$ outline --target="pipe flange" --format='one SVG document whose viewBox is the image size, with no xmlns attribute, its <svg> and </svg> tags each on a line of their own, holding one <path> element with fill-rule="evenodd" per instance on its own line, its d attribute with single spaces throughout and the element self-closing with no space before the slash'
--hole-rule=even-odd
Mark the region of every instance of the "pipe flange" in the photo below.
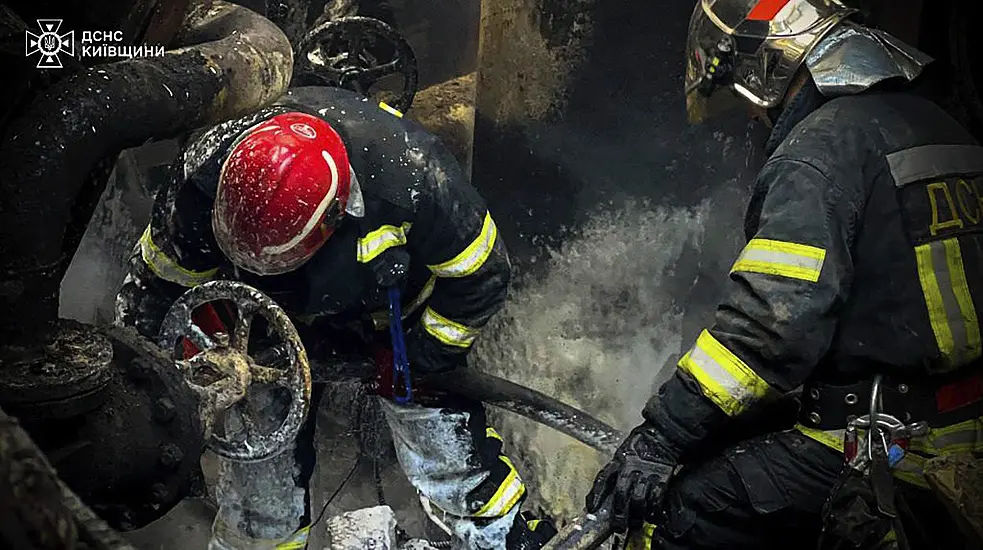
<svg viewBox="0 0 983 550">
<path fill-rule="evenodd" d="M 0 367 L 0 406 L 15 414 L 30 413 L 32 418 L 66 418 L 80 414 L 102 403 L 102 392 L 112 376 L 110 367 L 114 351 L 109 340 L 97 329 L 69 320 L 60 320 L 56 329 L 49 334 L 40 348 L 21 350 L 17 358 L 8 349 Z"/>
</svg>

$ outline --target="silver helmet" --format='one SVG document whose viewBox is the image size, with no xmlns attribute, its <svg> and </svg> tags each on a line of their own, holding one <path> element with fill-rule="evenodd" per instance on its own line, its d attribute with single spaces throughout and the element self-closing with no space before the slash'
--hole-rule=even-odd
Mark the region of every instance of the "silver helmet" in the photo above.
<svg viewBox="0 0 983 550">
<path fill-rule="evenodd" d="M 781 104 L 799 68 L 805 64 L 820 91 L 828 97 L 860 92 L 883 80 L 899 76 L 914 80 L 931 58 L 882 31 L 861 26 L 848 20 L 857 10 L 837 0 L 699 0 L 690 21 L 687 41 L 685 87 L 688 113 L 691 121 L 697 122 L 745 101 L 764 108 L 772 108 Z"/>
</svg>

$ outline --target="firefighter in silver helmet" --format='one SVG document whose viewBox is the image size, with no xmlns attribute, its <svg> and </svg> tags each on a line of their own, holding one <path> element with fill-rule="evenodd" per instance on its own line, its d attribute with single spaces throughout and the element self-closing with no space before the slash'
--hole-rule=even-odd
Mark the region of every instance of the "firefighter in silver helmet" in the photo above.
<svg viewBox="0 0 983 550">
<path fill-rule="evenodd" d="M 957 548 L 959 532 L 927 491 L 921 468 L 928 457 L 951 452 L 971 452 L 983 448 L 980 315 L 983 302 L 983 152 L 968 132 L 936 105 L 910 91 L 910 84 L 931 59 L 887 33 L 864 25 L 857 10 L 832 0 L 701 0 L 689 24 L 685 82 L 687 111 L 695 122 L 742 104 L 771 128 L 766 161 L 759 174 L 746 217 L 747 244 L 735 261 L 714 319 L 679 362 L 674 374 L 646 404 L 642 419 L 597 478 L 586 503 L 595 511 L 609 498 L 616 529 L 628 529 L 657 549 L 785 549 L 822 540 L 830 548 Z M 857 451 L 846 428 L 873 408 L 897 421 L 871 444 L 873 460 L 844 467 Z M 776 426 L 774 408 L 801 387 L 799 402 Z M 925 422 L 932 431 L 916 438 L 897 426 Z M 920 529 L 906 528 L 916 516 Z"/>
</svg>

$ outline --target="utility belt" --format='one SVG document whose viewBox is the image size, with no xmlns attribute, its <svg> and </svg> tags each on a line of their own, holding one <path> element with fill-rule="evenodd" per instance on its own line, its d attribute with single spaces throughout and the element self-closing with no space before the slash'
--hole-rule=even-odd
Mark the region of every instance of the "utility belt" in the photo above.
<svg viewBox="0 0 983 550">
<path fill-rule="evenodd" d="M 885 376 L 882 383 L 882 412 L 893 416 L 905 423 L 923 421 L 934 427 L 948 426 L 983 416 L 983 369 L 974 368 L 969 372 L 962 372 L 955 376 L 942 376 L 911 381 Z M 802 394 L 799 422 L 802 426 L 823 431 L 844 429 L 852 421 L 869 413 L 872 384 L 868 379 L 845 385 L 825 383 L 820 381 L 807 383 Z"/>
</svg>

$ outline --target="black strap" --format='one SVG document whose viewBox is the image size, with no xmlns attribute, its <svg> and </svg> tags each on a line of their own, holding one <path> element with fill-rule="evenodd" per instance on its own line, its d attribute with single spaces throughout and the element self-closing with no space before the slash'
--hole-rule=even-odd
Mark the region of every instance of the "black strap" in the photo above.
<svg viewBox="0 0 983 550">
<path fill-rule="evenodd" d="M 886 376 L 882 386 L 883 412 L 891 415 L 906 423 L 926 420 L 930 426 L 947 426 L 983 416 L 983 399 L 977 399 L 951 411 L 940 411 L 937 404 L 937 393 L 940 388 L 980 375 L 963 373 L 957 377 L 950 376 L 912 382 L 904 382 Z M 807 427 L 823 430 L 842 429 L 855 418 L 868 414 L 871 388 L 871 378 L 847 384 L 833 384 L 821 382 L 809 382 L 804 388 L 802 395 L 799 422 Z"/>
</svg>

